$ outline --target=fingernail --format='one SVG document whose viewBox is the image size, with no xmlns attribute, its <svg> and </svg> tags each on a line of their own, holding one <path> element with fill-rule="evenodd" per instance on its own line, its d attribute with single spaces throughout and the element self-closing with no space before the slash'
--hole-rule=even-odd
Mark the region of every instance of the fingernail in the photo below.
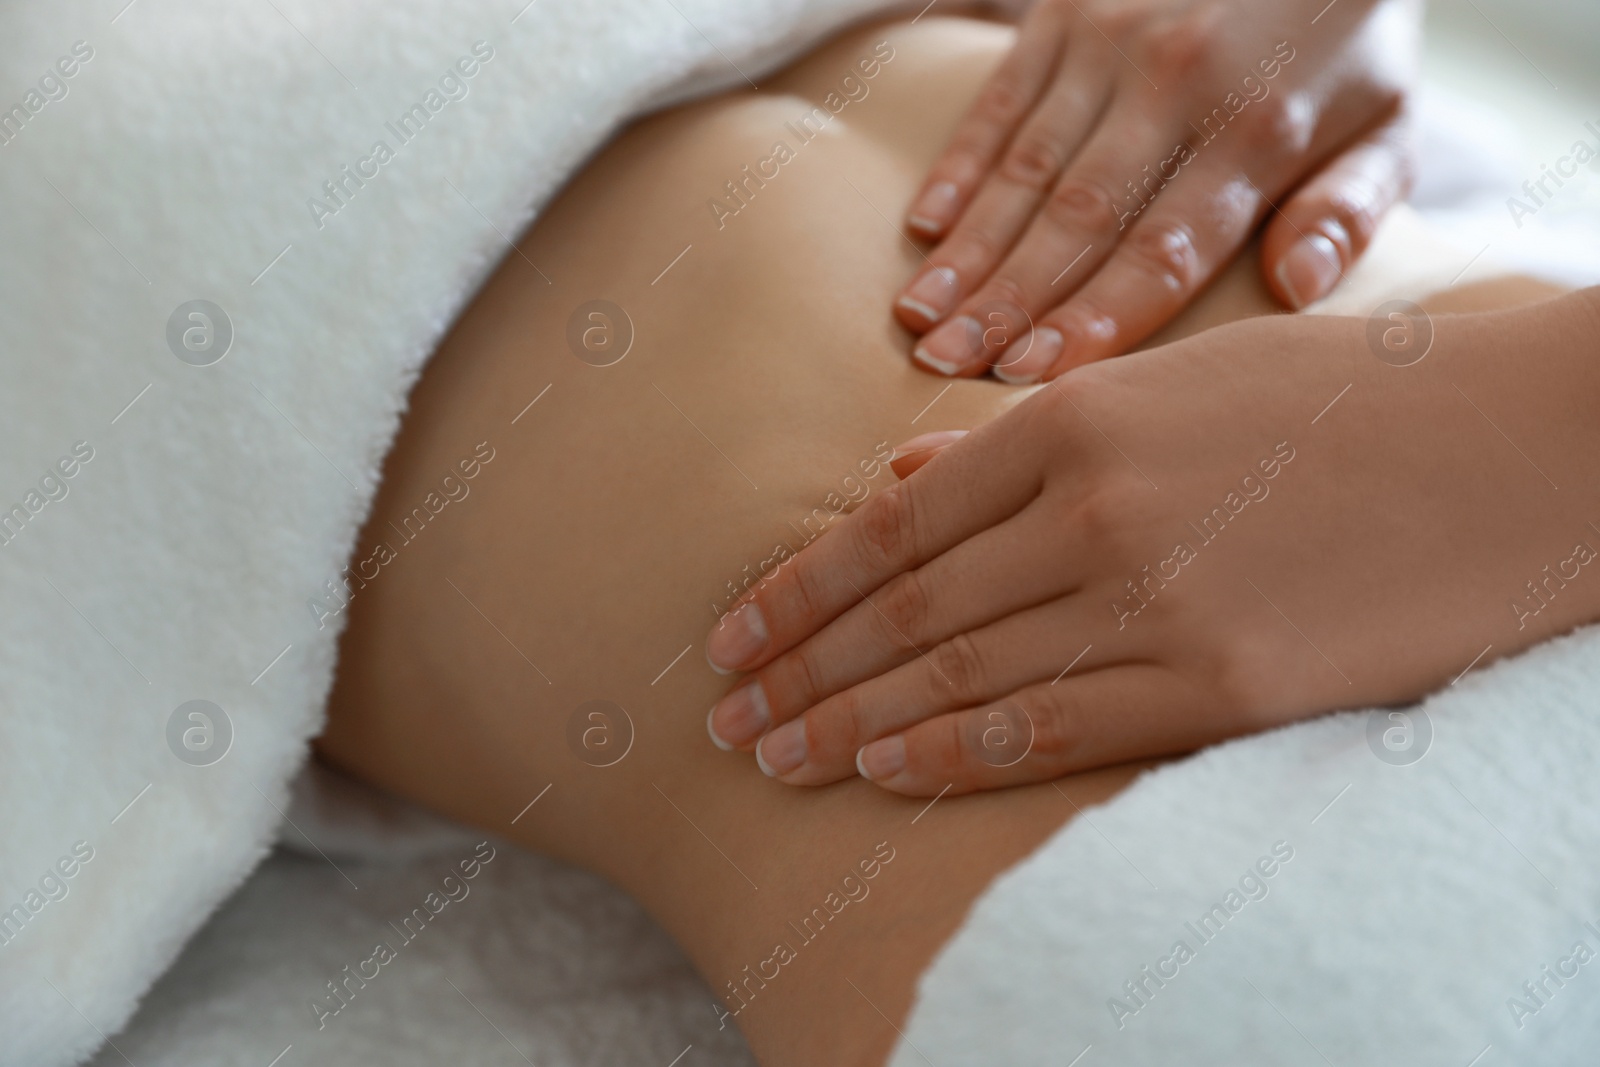
<svg viewBox="0 0 1600 1067">
<path fill-rule="evenodd" d="M 955 212 L 959 191 L 953 182 L 941 181 L 935 183 L 927 189 L 912 208 L 907 220 L 911 228 L 930 236 L 939 234 L 950 222 Z"/>
<path fill-rule="evenodd" d="M 940 374 L 953 376 L 972 364 L 983 355 L 981 347 L 981 329 L 978 321 L 966 316 L 945 322 L 919 342 L 913 350 L 913 357 L 919 362 Z"/>
<path fill-rule="evenodd" d="M 908 477 L 927 462 L 939 451 L 965 436 L 966 430 L 932 432 L 921 435 L 897 447 L 889 460 L 890 469 L 902 480 Z"/>
<path fill-rule="evenodd" d="M 919 435 L 895 447 L 892 458 L 899 458 L 912 453 L 931 450 L 944 447 L 966 436 L 969 431 L 963 430 L 947 430 L 930 432 Z"/>
<path fill-rule="evenodd" d="M 862 777 L 872 781 L 880 781 L 894 776 L 904 769 L 906 760 L 905 745 L 903 738 L 897 735 L 872 742 L 858 750 L 856 761 L 857 770 Z"/>
<path fill-rule="evenodd" d="M 1296 243 L 1282 259 L 1277 267 L 1277 277 L 1295 309 L 1299 310 L 1327 295 L 1341 277 L 1340 255 L 1337 248 L 1331 240 L 1320 234 L 1314 234 Z"/>
<path fill-rule="evenodd" d="M 806 754 L 806 742 L 803 719 L 795 719 L 785 724 L 764 737 L 756 749 L 757 762 L 763 772 L 770 777 L 777 777 L 792 771 L 804 762 Z"/>
<path fill-rule="evenodd" d="M 948 267 L 931 267 L 924 270 L 905 290 L 897 302 L 898 306 L 910 311 L 923 318 L 931 325 L 944 317 L 955 304 L 957 296 L 957 276 L 954 270 Z"/>
<path fill-rule="evenodd" d="M 718 736 L 713 721 L 716 709 L 715 705 L 708 713 L 706 721 L 707 732 L 714 745 L 722 751 L 732 751 L 734 746 Z"/>
<path fill-rule="evenodd" d="M 720 674 L 731 674 L 759 655 L 766 645 L 769 634 L 758 606 L 753 602 L 724 617 L 708 638 L 706 654 L 710 666 Z"/>
<path fill-rule="evenodd" d="M 708 729 L 714 742 L 726 750 L 749 743 L 766 731 L 770 722 L 770 709 L 760 682 L 752 682 L 729 693 L 713 709 L 708 721 Z"/>
<path fill-rule="evenodd" d="M 994 376 L 1000 380 L 1014 385 L 1029 384 L 1039 381 L 1055 364 L 1062 350 L 1064 342 L 1062 334 L 1052 327 L 1038 327 L 1020 341 L 1004 350 L 1006 358 L 996 363 L 992 369 Z M 1013 350 L 1020 354 L 1012 357 Z"/>
</svg>

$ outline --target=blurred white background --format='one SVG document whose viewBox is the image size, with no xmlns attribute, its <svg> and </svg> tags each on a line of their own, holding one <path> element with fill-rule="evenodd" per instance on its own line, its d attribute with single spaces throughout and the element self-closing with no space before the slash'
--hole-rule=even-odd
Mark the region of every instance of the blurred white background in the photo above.
<svg viewBox="0 0 1600 1067">
<path fill-rule="evenodd" d="M 1600 275 L 1600 158 L 1580 170 L 1538 204 L 1535 215 L 1516 218 L 1508 201 L 1513 196 L 1530 203 L 1522 183 L 1538 180 L 1580 141 L 1600 152 L 1600 0 L 1429 0 L 1424 65 L 1422 164 L 1414 200 L 1473 261 L 1467 281 L 1506 265 L 1573 285 L 1593 284 Z"/>
<path fill-rule="evenodd" d="M 1504 111 L 1542 155 L 1532 160 L 1533 169 L 1568 150 L 1587 120 L 1600 124 L 1600 3 L 1596 0 L 1430 0 L 1425 72 L 1431 79 L 1457 93 Z"/>
</svg>

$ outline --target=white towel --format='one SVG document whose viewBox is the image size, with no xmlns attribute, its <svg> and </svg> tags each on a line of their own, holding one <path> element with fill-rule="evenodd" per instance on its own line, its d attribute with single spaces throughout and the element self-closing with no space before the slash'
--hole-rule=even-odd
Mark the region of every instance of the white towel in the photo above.
<svg viewBox="0 0 1600 1067">
<path fill-rule="evenodd" d="M 347 562 L 413 377 L 463 303 L 556 186 L 625 119 L 672 100 L 758 75 L 874 5 L 870 0 L 466 0 L 45 2 L 0 9 L 0 289 L 5 307 L 0 469 L 0 693 L 0 1065 L 45 1066 L 79 1061 L 122 1026 L 147 988 L 216 906 L 267 852 L 330 684 L 338 620 L 312 609 Z"/>
<path fill-rule="evenodd" d="M 1340 714 L 1230 743 L 1147 775 L 1112 802 L 1077 819 L 990 886 L 920 980 L 918 1000 L 890 1067 L 1165 1065 L 1176 1063 L 1257 1065 L 1514 1064 L 1566 1067 L 1593 1064 L 1600 1038 L 1600 782 L 1600 629 L 1593 627 L 1466 678 L 1417 708 Z"/>
</svg>

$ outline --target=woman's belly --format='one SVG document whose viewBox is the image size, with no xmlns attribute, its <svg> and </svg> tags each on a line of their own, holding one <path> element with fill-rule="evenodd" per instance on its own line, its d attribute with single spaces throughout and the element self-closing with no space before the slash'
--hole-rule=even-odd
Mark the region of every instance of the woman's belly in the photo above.
<svg viewBox="0 0 1600 1067">
<path fill-rule="evenodd" d="M 593 696 L 600 678 L 649 681 L 686 643 L 696 644 L 743 585 L 894 477 L 883 461 L 894 444 L 926 429 L 975 426 L 1023 395 L 994 381 L 942 381 L 915 369 L 907 357 L 910 339 L 888 313 L 895 289 L 921 260 L 894 224 L 949 123 L 1009 36 L 996 26 L 934 23 L 926 28 L 853 36 L 820 52 L 780 81 L 798 89 L 806 76 L 837 80 L 866 58 L 880 64 L 867 92 L 835 116 L 790 92 L 741 94 L 670 112 L 629 130 L 587 167 L 507 259 L 448 336 L 417 388 L 355 560 L 393 559 L 362 566 L 342 662 L 340 696 L 363 671 L 366 647 L 412 648 L 406 670 L 376 669 L 362 683 L 388 709 L 460 695 L 462 660 L 491 654 L 478 637 L 443 638 L 415 608 L 439 587 L 452 599 L 439 612 L 480 609 L 538 666 L 519 705 L 562 710 Z M 482 445 L 495 456 L 419 534 L 430 493 L 442 495 L 441 479 Z M 930 121 L 942 94 L 950 97 L 940 123 Z M 920 137 L 902 114 L 931 126 Z M 697 693 L 695 707 L 712 702 L 710 686 Z"/>
<path fill-rule="evenodd" d="M 705 733 L 705 711 L 727 688 L 699 652 L 707 632 L 734 596 L 894 477 L 883 461 L 891 446 L 924 430 L 973 427 L 1026 395 L 994 381 L 943 381 L 914 368 L 889 304 L 922 255 L 896 228 L 907 201 L 956 119 L 1011 39 L 1007 29 L 931 18 L 915 26 L 859 31 L 829 45 L 760 92 L 668 112 L 625 133 L 573 180 L 458 321 L 419 383 L 352 564 L 352 599 L 322 755 L 369 780 L 607 875 L 632 892 L 673 932 L 720 993 L 719 975 L 769 951 L 774 915 L 798 912 L 879 841 L 912 841 L 907 828 L 925 802 L 890 795 L 860 780 L 804 791 L 764 779 L 748 755 L 715 751 Z M 806 1020 L 834 1019 L 828 1038 L 853 1051 L 809 1062 L 849 1062 L 871 1044 L 861 1033 L 905 1012 L 916 973 L 989 881 L 1087 804 L 1106 799 L 1136 772 L 1123 767 L 1053 785 L 941 801 L 937 822 L 896 860 L 898 886 L 863 913 L 856 934 L 808 951 L 786 988 L 783 1013 L 738 1019 L 765 1062 L 782 1061 L 762 1048 L 820 1051 L 821 1036 L 792 1033 Z M 1262 309 L 1244 273 L 1201 316 Z M 608 701 L 608 765 L 588 745 L 583 708 Z M 849 74 L 856 87 L 836 115 L 814 109 Z M 868 1012 L 837 976 L 843 968 L 878 1007 Z M 548 783 L 551 796 L 513 827 L 509 822 Z"/>
</svg>

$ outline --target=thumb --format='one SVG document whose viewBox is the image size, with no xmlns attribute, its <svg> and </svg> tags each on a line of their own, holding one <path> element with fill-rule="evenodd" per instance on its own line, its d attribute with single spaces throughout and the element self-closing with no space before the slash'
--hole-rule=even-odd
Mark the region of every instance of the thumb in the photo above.
<svg viewBox="0 0 1600 1067">
<path fill-rule="evenodd" d="M 890 462 L 891 469 L 903 481 L 944 449 L 967 435 L 967 430 L 951 430 L 926 433 L 909 440 L 896 447 Z"/>
<path fill-rule="evenodd" d="M 1284 306 L 1298 310 L 1326 296 L 1365 252 L 1385 213 L 1408 194 L 1413 178 L 1408 116 L 1400 110 L 1350 144 L 1290 195 L 1271 219 L 1262 241 L 1261 261 L 1267 287 Z"/>
</svg>

